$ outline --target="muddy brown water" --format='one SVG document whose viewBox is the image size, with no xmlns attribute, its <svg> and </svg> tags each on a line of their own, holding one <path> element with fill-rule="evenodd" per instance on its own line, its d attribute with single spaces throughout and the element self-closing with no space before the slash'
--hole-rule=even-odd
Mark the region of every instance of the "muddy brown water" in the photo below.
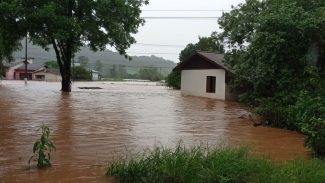
<svg viewBox="0 0 325 183">
<path fill-rule="evenodd" d="M 60 95 L 60 83 L 29 82 L 27 88 L 22 81 L 1 81 L 0 86 L 0 182 L 115 182 L 112 178 L 104 176 L 105 165 L 128 152 L 137 152 L 144 148 L 156 145 L 174 146 L 180 139 L 188 146 L 203 143 L 213 145 L 227 144 L 251 146 L 254 153 L 269 155 L 272 159 L 283 160 L 301 157 L 306 158 L 309 153 L 303 146 L 303 136 L 295 132 L 267 127 L 253 127 L 250 119 L 240 119 L 239 116 L 247 112 L 245 106 L 238 103 L 225 102 L 203 98 L 182 96 L 179 91 L 171 90 L 163 86 L 157 86 L 153 83 L 83 82 L 73 83 L 73 91 L 71 95 Z M 32 153 L 32 145 L 39 136 L 38 128 L 43 123 L 50 127 L 52 138 L 56 145 L 57 149 L 52 155 L 53 166 L 47 169 L 39 170 L 32 165 L 32 169 L 26 170 L 28 160 Z M 101 90 L 84 90 L 77 87 L 101 87 Z"/>
</svg>

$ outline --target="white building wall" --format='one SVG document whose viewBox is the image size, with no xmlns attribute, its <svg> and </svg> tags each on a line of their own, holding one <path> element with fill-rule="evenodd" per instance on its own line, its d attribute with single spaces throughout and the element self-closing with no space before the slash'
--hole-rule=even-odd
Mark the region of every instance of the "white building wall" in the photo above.
<svg viewBox="0 0 325 183">
<path fill-rule="evenodd" d="M 33 74 L 33 79 L 36 80 L 37 80 L 37 76 L 44 76 L 44 81 L 51 82 L 58 82 L 62 80 L 61 76 L 59 75 L 58 75 L 51 73 L 45 72 L 47 73 L 43 72 L 38 72 Z"/>
<path fill-rule="evenodd" d="M 45 81 L 54 82 L 58 82 L 62 80 L 61 76 L 59 75 L 54 74 L 50 73 L 45 73 Z"/>
<path fill-rule="evenodd" d="M 202 97 L 213 98 L 223 100 L 225 100 L 225 91 L 226 87 L 225 80 L 225 70 L 221 69 L 210 69 L 208 70 L 182 70 L 181 77 L 181 93 L 184 95 L 198 96 Z M 207 76 L 215 76 L 216 78 L 216 88 L 215 93 L 207 93 L 206 90 L 206 80 Z"/>
<path fill-rule="evenodd" d="M 92 80 L 95 81 L 99 80 L 99 73 L 95 72 L 90 73 L 92 74 Z"/>
</svg>

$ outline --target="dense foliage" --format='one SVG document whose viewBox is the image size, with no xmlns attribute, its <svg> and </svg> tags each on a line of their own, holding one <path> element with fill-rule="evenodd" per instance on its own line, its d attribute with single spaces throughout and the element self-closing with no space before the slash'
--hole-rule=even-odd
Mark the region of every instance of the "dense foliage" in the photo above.
<svg viewBox="0 0 325 183">
<path fill-rule="evenodd" d="M 21 47 L 20 40 L 25 36 L 25 32 L 21 31 L 24 28 L 19 25 L 24 21 L 22 20 L 17 20 L 16 18 L 16 14 L 21 10 L 16 7 L 20 5 L 20 1 L 10 0 L 2 0 L 0 3 L 0 23 L 1 21 L 0 28 L 0 71 L 1 71 L 3 64 L 4 61 L 10 61 L 14 58 L 12 58 L 12 53 L 17 50 Z"/>
<path fill-rule="evenodd" d="M 143 68 L 139 70 L 139 78 L 142 79 L 153 81 L 159 81 L 164 79 L 164 76 L 159 72 L 157 68 Z"/>
<path fill-rule="evenodd" d="M 59 69 L 59 66 L 57 62 L 56 61 L 50 60 L 51 61 L 47 61 L 43 64 L 47 67 L 53 69 Z"/>
<path fill-rule="evenodd" d="M 325 179 L 325 163 L 321 160 L 295 160 L 279 163 L 274 163 L 268 159 L 251 156 L 247 148 L 214 148 L 203 146 L 194 147 L 188 149 L 181 145 L 174 149 L 170 149 L 162 147 L 157 147 L 151 150 L 147 150 L 143 153 L 137 156 L 132 156 L 128 159 L 124 159 L 118 162 L 114 162 L 108 165 L 106 174 L 117 177 L 121 182 L 140 182 L 144 183 L 148 182 L 171 183 L 169 182 L 180 183 L 253 183 L 258 182 L 262 183 L 289 182 L 303 183 L 307 182 L 320 183 Z"/>
<path fill-rule="evenodd" d="M 81 46 L 89 46 L 93 51 L 101 50 L 105 50 L 107 45 L 114 47 L 121 54 L 126 54 L 125 50 L 136 40 L 131 35 L 137 32 L 139 26 L 143 24 L 144 20 L 140 16 L 141 11 L 140 8 L 143 4 L 147 4 L 148 0 L 131 0 L 118 1 L 98 0 L 100 1 L 86 0 L 81 1 L 75 0 L 60 1 L 54 0 L 36 0 L 32 1 L 10 0 L 0 1 L 2 9 L 8 8 L 10 18 L 4 18 L 1 24 L 9 25 L 11 31 L 6 31 L 10 37 L 16 36 L 16 31 L 25 35 L 28 31 L 29 38 L 33 43 L 41 46 L 46 49 L 51 44 L 55 51 L 57 60 L 62 78 L 62 92 L 71 92 L 71 60 Z M 14 44 L 7 44 L 13 47 L 16 39 L 6 39 Z"/>
<path fill-rule="evenodd" d="M 181 51 L 179 57 L 180 63 L 184 61 L 191 56 L 197 51 L 203 51 L 220 53 L 224 53 L 224 48 L 222 44 L 220 42 L 217 33 L 212 33 L 210 37 L 199 37 L 199 41 L 198 42 L 194 44 L 190 43 Z M 168 86 L 173 88 L 176 89 L 180 89 L 181 83 L 181 73 L 178 69 L 174 69 L 167 77 L 166 81 Z"/>
<path fill-rule="evenodd" d="M 177 90 L 181 89 L 181 71 L 177 70 L 174 70 L 167 76 L 166 81 L 168 87 L 171 87 L 175 89 L 179 89 Z"/>
<path fill-rule="evenodd" d="M 319 0 L 308 1 L 302 0 L 246 0 L 246 2 L 236 7 L 230 13 L 224 13 L 222 17 L 219 21 L 220 27 L 223 31 L 221 35 L 225 45 L 229 48 L 227 55 L 227 61 L 237 75 L 237 77 L 234 82 L 234 86 L 238 88 L 244 89 L 245 93 L 241 97 L 242 101 L 250 103 L 254 108 L 256 112 L 265 116 L 271 125 L 293 129 L 301 131 L 307 135 L 306 141 L 306 145 L 314 149 L 316 155 L 324 156 L 325 139 L 324 126 L 325 121 L 324 112 L 325 104 L 324 100 L 325 94 L 324 90 L 325 56 L 325 1 Z"/>
</svg>

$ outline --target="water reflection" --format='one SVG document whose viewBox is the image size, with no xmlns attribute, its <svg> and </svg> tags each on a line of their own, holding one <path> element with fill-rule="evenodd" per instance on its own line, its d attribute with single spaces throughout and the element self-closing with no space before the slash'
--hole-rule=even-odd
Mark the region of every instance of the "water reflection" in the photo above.
<svg viewBox="0 0 325 183">
<path fill-rule="evenodd" d="M 125 149 L 132 150 L 138 150 L 159 143 L 166 145 L 173 145 L 181 138 L 186 145 L 192 145 L 200 143 L 208 143 L 212 145 L 223 143 L 252 145 L 256 153 L 268 153 L 275 159 L 288 159 L 300 156 L 307 156 L 308 152 L 303 146 L 303 139 L 302 135 L 284 130 L 261 127 L 253 127 L 249 119 L 241 119 L 237 117 L 246 112 L 245 107 L 237 103 L 226 103 L 221 101 L 194 97 L 182 97 L 179 92 L 149 83 L 144 84 L 99 82 L 89 83 L 74 83 L 72 95 L 60 95 L 60 83 L 30 82 L 27 88 L 20 82 L 4 81 L 0 88 L 0 172 L 0 180 L 7 182 L 17 182 L 24 181 L 43 182 L 60 179 L 69 182 L 98 182 L 107 181 L 107 178 L 103 177 L 103 166 L 115 156 L 125 153 Z M 43 123 L 50 127 L 57 150 L 53 155 L 53 167 L 45 171 L 39 171 L 35 169 L 27 171 L 23 169 L 30 155 L 32 145 L 39 135 L 36 129 Z M 77 88 L 81 86 L 100 86 L 103 90 L 82 90 Z"/>
<path fill-rule="evenodd" d="M 53 140 L 57 147 L 57 153 L 53 154 L 58 156 L 56 156 L 52 157 L 56 159 L 56 163 L 60 162 L 60 165 L 69 164 L 73 163 L 73 161 L 71 162 L 74 152 L 73 154 L 72 126 L 74 123 L 73 119 L 74 115 L 74 113 L 71 99 L 71 95 L 61 95 L 58 97 L 57 104 L 57 110 L 54 115 L 58 118 L 52 123 L 56 125 L 56 127 L 55 136 Z"/>
<path fill-rule="evenodd" d="M 16 150 L 15 151 L 15 146 L 13 145 L 12 140 L 14 137 L 15 133 L 15 129 L 10 126 L 10 122 L 15 119 L 13 114 L 12 113 L 12 107 L 13 107 L 7 99 L 1 96 L 1 93 L 0 95 L 0 112 L 1 110 L 0 117 L 0 177 L 6 173 L 10 168 L 10 162 L 13 161 L 13 158 L 8 156 L 7 154 L 13 154 Z M 9 92 L 5 89 L 1 88 L 1 92 L 3 94 Z"/>
</svg>

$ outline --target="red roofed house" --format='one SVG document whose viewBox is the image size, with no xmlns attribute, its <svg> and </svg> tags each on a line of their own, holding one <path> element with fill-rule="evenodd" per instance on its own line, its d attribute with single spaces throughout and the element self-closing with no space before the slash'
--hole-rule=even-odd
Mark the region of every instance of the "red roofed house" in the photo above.
<svg viewBox="0 0 325 183">
<path fill-rule="evenodd" d="M 25 76 L 25 61 L 16 61 L 18 62 L 14 62 L 7 65 L 5 65 L 6 70 L 5 74 L 5 78 L 8 80 L 24 80 Z M 32 78 L 32 74 L 35 69 L 34 68 L 30 68 L 30 65 L 34 62 L 31 59 L 27 60 L 27 62 L 28 67 L 27 68 L 27 76 L 28 80 L 31 80 Z"/>
</svg>

